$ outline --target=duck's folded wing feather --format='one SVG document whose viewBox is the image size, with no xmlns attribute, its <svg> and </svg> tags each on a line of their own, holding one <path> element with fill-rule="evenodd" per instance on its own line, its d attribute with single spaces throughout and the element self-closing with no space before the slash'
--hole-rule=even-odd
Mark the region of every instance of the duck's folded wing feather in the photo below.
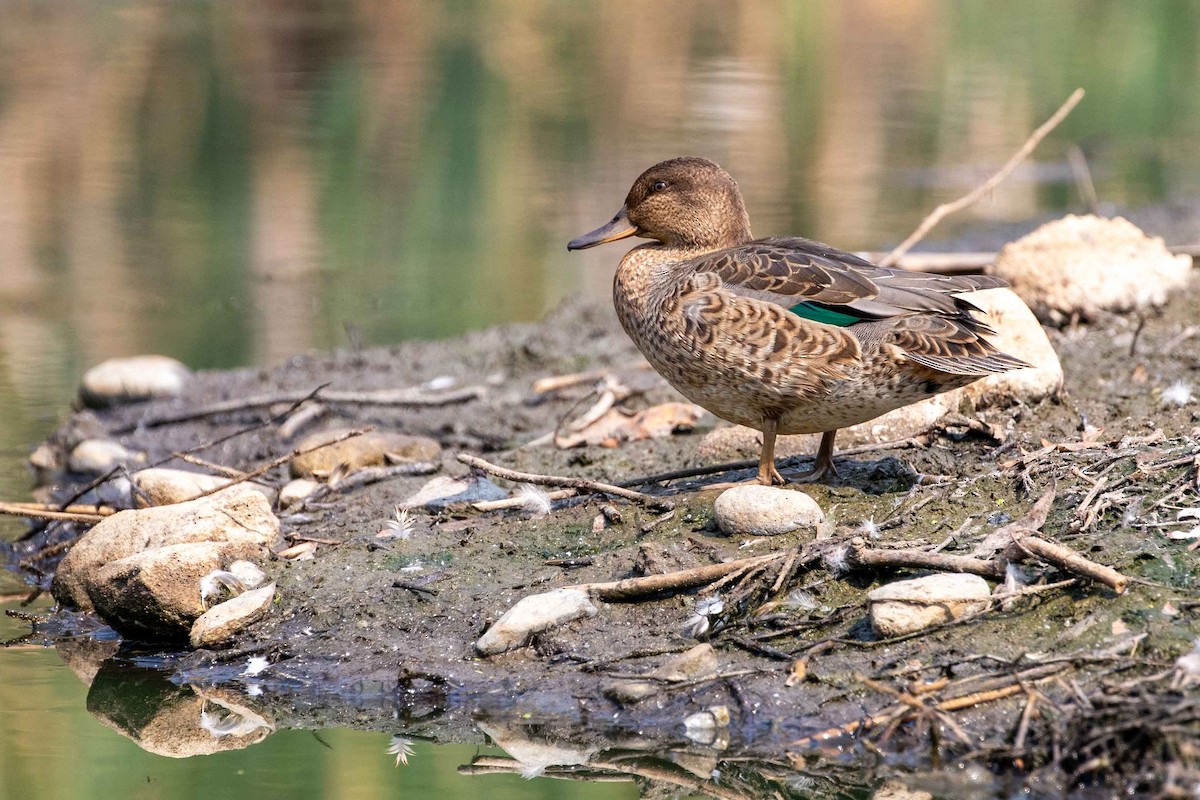
<svg viewBox="0 0 1200 800">
<path fill-rule="evenodd" d="M 899 348 L 912 361 L 943 372 L 962 375 L 986 375 L 1031 366 L 1023 361 L 999 351 L 979 335 L 979 323 L 969 316 L 946 317 L 933 315 L 902 317 L 889 324 L 884 340 Z"/>
<path fill-rule="evenodd" d="M 729 291 L 791 308 L 807 318 L 844 326 L 859 321 L 925 313 L 957 315 L 974 308 L 970 303 L 953 295 L 1005 285 L 1001 279 L 983 275 L 960 276 L 939 275 L 883 268 L 852 254 L 804 238 L 768 238 L 709 254 L 693 261 L 694 270 L 717 274 Z"/>
</svg>

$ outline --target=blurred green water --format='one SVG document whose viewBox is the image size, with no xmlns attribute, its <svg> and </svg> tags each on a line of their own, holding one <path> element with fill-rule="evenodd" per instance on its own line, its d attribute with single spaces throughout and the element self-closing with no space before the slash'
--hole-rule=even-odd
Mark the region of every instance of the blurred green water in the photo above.
<svg viewBox="0 0 1200 800">
<path fill-rule="evenodd" d="M 633 176 L 658 159 L 688 152 L 716 158 L 740 179 L 757 234 L 798 233 L 856 249 L 882 248 L 901 239 L 930 208 L 967 190 L 1000 164 L 1077 85 L 1089 96 L 1026 165 L 983 203 L 939 229 L 932 243 L 970 231 L 977 237 L 1043 215 L 1085 208 L 1065 156 L 1072 145 L 1085 153 L 1101 202 L 1110 210 L 1195 203 L 1200 194 L 1200 6 L 1190 2 L 898 2 L 702 3 L 410 2 L 390 5 L 309 0 L 298 3 L 29 3 L 0 8 L 0 446 L 0 498 L 23 498 L 29 486 L 24 456 L 64 413 L 84 368 L 110 356 L 161 351 L 199 369 L 276 363 L 294 352 L 345 345 L 349 326 L 366 345 L 452 334 L 489 324 L 536 318 L 569 294 L 604 300 L 618 251 L 606 248 L 568 256 L 564 242 L 612 216 Z M 330 751 L 304 732 L 283 732 L 248 750 L 176 762 L 142 752 L 84 712 L 85 688 L 50 650 L 0 651 L 0 795 L 30 798 L 128 796 L 382 796 L 395 793 L 542 797 L 633 796 L 626 784 L 587 790 L 556 782 L 455 776 L 470 752 L 419 745 L 413 766 L 394 770 L 378 734 L 329 731 Z M 0 532 L 11 536 L 20 526 L 0 519 Z"/>
</svg>

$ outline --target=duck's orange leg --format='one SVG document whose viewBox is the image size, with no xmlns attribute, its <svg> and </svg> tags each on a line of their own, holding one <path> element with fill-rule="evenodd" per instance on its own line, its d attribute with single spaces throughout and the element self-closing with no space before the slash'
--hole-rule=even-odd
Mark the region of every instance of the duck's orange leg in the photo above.
<svg viewBox="0 0 1200 800">
<path fill-rule="evenodd" d="M 764 418 L 762 431 L 763 437 L 757 481 L 761 484 L 766 485 L 783 485 L 787 483 L 775 467 L 774 456 L 777 422 L 774 418 Z"/>
</svg>

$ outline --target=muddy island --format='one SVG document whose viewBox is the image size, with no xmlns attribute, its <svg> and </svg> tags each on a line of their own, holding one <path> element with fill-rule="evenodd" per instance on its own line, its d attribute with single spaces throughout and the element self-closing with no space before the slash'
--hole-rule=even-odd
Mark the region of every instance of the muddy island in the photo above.
<svg viewBox="0 0 1200 800">
<path fill-rule="evenodd" d="M 1061 361 L 1062 385 L 1034 399 L 963 396 L 860 431 L 838 455 L 836 480 L 737 500 L 755 470 L 758 440 L 686 403 L 643 363 L 607 308 L 566 305 L 541 322 L 479 331 L 454 340 L 296 357 L 274 369 L 192 373 L 173 364 L 137 365 L 136 376 L 163 373 L 163 389 L 108 375 L 110 389 L 84 388 L 83 405 L 31 457 L 41 483 L 28 536 L 6 548 L 7 556 L 63 604 L 51 617 L 31 619 L 31 639 L 54 642 L 67 663 L 90 685 L 89 710 L 148 749 L 179 755 L 252 744 L 279 727 L 355 726 L 444 741 L 495 741 L 512 759 L 482 758 L 467 769 L 595 779 L 623 775 L 666 790 L 735 797 L 878 788 L 884 777 L 900 777 L 908 791 L 1015 769 L 1043 793 L 1110 782 L 1159 788 L 1194 784 L 1200 720 L 1196 558 L 1200 419 L 1191 390 L 1200 356 L 1196 325 L 1200 301 L 1193 282 L 1158 311 L 1057 313 L 1045 335 Z M 784 473 L 809 463 L 812 440 L 782 443 Z M 121 527 L 119 550 L 88 550 L 91 532 Z M 155 526 L 190 539 L 149 546 Z M 930 774 L 952 759 L 981 771 Z M 133 679 L 144 687 L 133 702 L 121 687 Z"/>
</svg>

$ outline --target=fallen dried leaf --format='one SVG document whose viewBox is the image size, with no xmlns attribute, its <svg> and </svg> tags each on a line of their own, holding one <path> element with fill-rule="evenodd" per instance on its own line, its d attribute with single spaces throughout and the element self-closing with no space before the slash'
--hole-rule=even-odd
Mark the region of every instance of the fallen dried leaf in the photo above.
<svg viewBox="0 0 1200 800">
<path fill-rule="evenodd" d="M 556 445 L 564 449 L 585 445 L 597 445 L 607 447 L 615 447 L 624 442 L 663 437 L 678 432 L 685 432 L 693 429 L 704 410 L 697 405 L 679 402 L 667 402 L 631 415 L 617 408 L 611 409 L 580 431 L 556 438 Z"/>
</svg>

